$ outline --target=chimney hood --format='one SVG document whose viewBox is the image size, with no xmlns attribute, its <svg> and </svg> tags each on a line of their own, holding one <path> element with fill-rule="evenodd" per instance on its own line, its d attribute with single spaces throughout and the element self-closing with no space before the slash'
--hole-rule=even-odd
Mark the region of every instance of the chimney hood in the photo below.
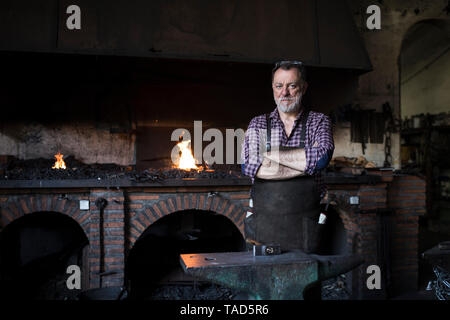
<svg viewBox="0 0 450 320">
<path fill-rule="evenodd" d="M 272 63 L 279 59 L 300 59 L 310 66 L 349 69 L 362 73 L 373 70 L 370 60 L 346 1 L 316 0 L 241 1 L 237 0 L 176 0 L 170 1 L 156 0 L 152 1 L 140 0 L 134 1 L 80 0 L 76 2 L 80 9 L 81 29 L 68 30 L 67 21 L 72 14 L 67 12 L 67 8 L 74 3 L 68 0 L 2 0 L 0 4 L 0 51 L 18 51 L 123 56 L 158 58 L 208 60 L 255 63 Z"/>
</svg>

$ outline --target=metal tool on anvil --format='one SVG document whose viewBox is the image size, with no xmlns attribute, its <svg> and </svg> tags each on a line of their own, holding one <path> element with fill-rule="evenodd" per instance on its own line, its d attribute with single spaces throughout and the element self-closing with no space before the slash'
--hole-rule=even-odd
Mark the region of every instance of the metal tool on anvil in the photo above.
<svg viewBox="0 0 450 320">
<path fill-rule="evenodd" d="M 281 254 L 281 248 L 279 244 L 274 243 L 272 244 L 263 245 L 265 244 L 259 244 L 253 245 L 252 252 L 254 257 L 255 256 L 278 255 Z"/>
<path fill-rule="evenodd" d="M 185 273 L 206 281 L 249 293 L 251 298 L 261 300 L 303 300 L 303 293 L 306 288 L 313 284 L 352 270 L 365 261 L 358 255 L 344 255 L 322 256 L 311 254 L 307 254 L 299 250 L 293 250 L 276 255 L 268 255 L 254 256 L 252 252 L 235 252 L 191 254 L 180 254 L 180 261 Z"/>
</svg>

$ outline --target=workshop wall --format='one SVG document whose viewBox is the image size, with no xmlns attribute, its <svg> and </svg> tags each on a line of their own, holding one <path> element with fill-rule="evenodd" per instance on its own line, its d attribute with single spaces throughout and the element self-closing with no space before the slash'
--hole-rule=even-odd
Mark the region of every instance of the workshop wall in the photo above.
<svg viewBox="0 0 450 320">
<path fill-rule="evenodd" d="M 374 109 L 378 112 L 382 112 L 382 105 L 388 101 L 394 113 L 394 118 L 400 118 L 400 90 L 399 67 L 398 62 L 403 40 L 406 34 L 411 27 L 418 22 L 429 19 L 448 19 L 448 1 L 444 0 L 412 1 L 389 0 L 376 2 L 368 0 L 347 0 L 358 28 L 363 39 L 373 65 L 373 71 L 359 77 L 359 89 L 354 104 L 358 104 L 365 110 Z M 334 156 L 356 157 L 362 155 L 361 148 L 361 143 L 351 143 L 349 139 L 345 140 L 340 137 L 350 137 L 345 132 L 349 131 L 348 126 L 337 123 L 335 130 L 335 136 L 336 146 Z M 366 26 L 366 21 L 369 16 L 366 12 L 366 8 L 373 4 L 379 5 L 381 12 L 381 30 L 369 30 Z M 375 162 L 378 167 L 383 165 L 380 154 L 385 152 L 382 144 L 373 146 L 368 144 L 365 156 L 367 160 Z M 393 157 L 392 167 L 400 168 L 400 137 L 398 132 L 392 134 L 392 146 L 391 153 Z"/>
<path fill-rule="evenodd" d="M 134 162 L 134 146 L 135 136 L 132 131 L 133 127 L 131 106 L 128 99 L 129 85 L 120 68 L 111 68 L 106 59 L 101 60 L 94 56 L 27 54 L 14 54 L 2 53 L 0 63 L 2 74 L 7 81 L 0 89 L 0 102 L 2 106 L 0 121 L 0 154 L 25 159 L 41 158 L 51 159 L 59 150 L 65 157 L 70 155 L 86 163 L 113 163 L 128 165 Z"/>
<path fill-rule="evenodd" d="M 38 123 L 34 123 L 29 125 L 18 128 L 12 125 L 5 125 L 0 134 L 0 153 L 6 155 L 14 156 L 21 159 L 31 159 L 38 158 L 53 159 L 53 156 L 59 152 L 63 154 L 64 158 L 70 155 L 85 163 L 115 163 L 121 165 L 128 165 L 134 162 L 134 135 L 122 134 L 112 134 L 107 130 L 99 130 L 94 123 L 80 124 L 81 125 L 66 124 L 55 126 L 45 126 Z"/>
</svg>

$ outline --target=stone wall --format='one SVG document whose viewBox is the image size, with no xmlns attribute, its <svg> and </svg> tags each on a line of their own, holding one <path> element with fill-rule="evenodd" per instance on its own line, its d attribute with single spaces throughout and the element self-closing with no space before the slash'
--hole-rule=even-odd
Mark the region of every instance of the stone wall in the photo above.
<svg viewBox="0 0 450 320">
<path fill-rule="evenodd" d="M 395 118 L 400 119 L 401 115 L 399 58 L 404 38 L 408 31 L 417 23 L 429 19 L 448 19 L 447 7 L 449 2 L 445 0 L 410 1 L 392 0 L 381 1 L 359 0 L 348 0 L 347 2 L 353 14 L 354 18 L 371 60 L 374 70 L 359 77 L 359 89 L 352 104 L 359 104 L 364 109 L 374 109 L 381 113 L 383 103 L 388 102 L 392 108 Z M 338 125 L 335 130 L 335 136 L 336 146 L 334 156 L 356 157 L 362 155 L 360 143 L 351 143 L 349 137 L 349 129 Z M 381 30 L 369 30 L 366 26 L 366 21 L 369 16 L 366 12 L 367 7 L 374 4 L 378 5 L 381 10 Z M 383 166 L 384 156 L 384 144 L 368 144 L 365 156 L 369 161 L 373 161 L 379 166 Z M 392 151 L 393 161 L 392 166 L 397 169 L 401 167 L 400 152 L 400 133 L 394 133 L 392 137 Z"/>
</svg>

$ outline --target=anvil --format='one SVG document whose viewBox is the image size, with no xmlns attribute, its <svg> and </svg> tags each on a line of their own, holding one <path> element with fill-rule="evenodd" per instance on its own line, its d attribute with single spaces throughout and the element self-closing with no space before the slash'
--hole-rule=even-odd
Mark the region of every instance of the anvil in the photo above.
<svg viewBox="0 0 450 320">
<path fill-rule="evenodd" d="M 251 298 L 259 300 L 303 300 L 303 293 L 306 288 L 316 283 L 349 271 L 365 262 L 359 255 L 343 255 L 323 256 L 305 253 L 301 251 L 293 250 L 279 255 L 265 256 L 255 256 L 250 252 L 236 252 L 189 254 L 180 254 L 180 261 L 184 272 L 197 278 L 237 290 L 249 293 Z"/>
</svg>

